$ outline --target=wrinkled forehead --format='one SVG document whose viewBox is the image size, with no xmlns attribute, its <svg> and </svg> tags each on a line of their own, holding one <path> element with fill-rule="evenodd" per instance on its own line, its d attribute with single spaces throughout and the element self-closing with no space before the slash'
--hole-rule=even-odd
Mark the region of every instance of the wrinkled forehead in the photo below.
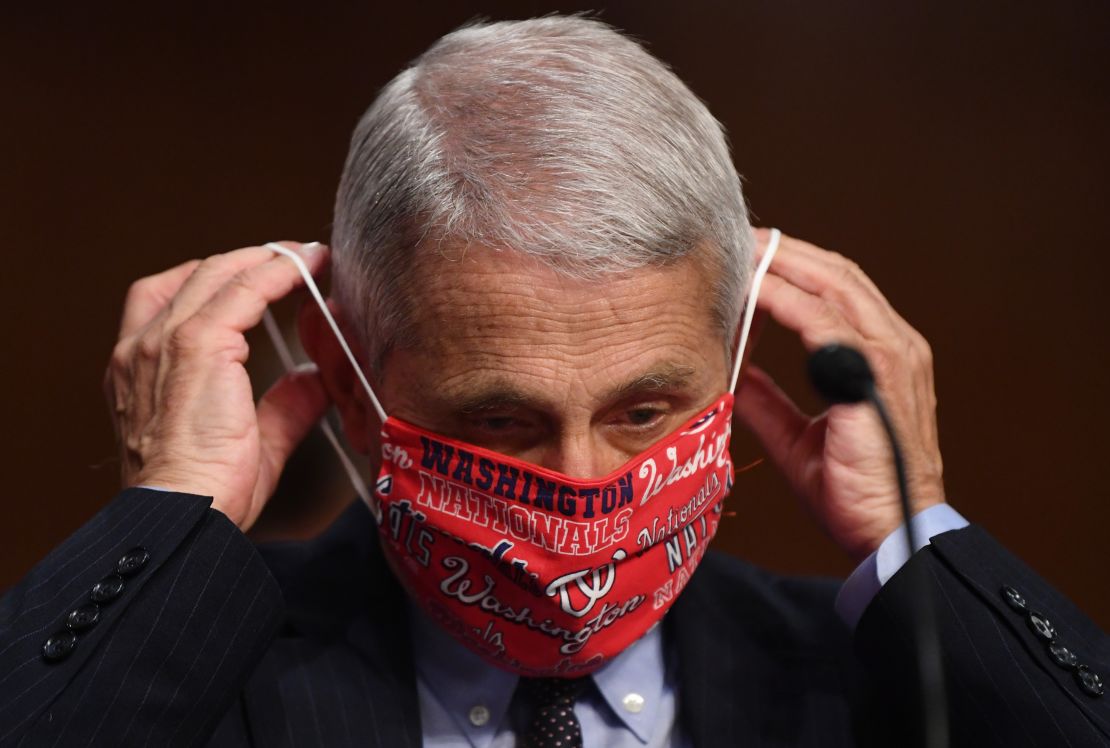
<svg viewBox="0 0 1110 748">
<path fill-rule="evenodd" d="M 696 370 L 698 376 L 715 376 L 722 362 L 727 366 L 727 343 L 714 314 L 712 285 L 697 262 L 685 258 L 668 264 L 600 274 L 595 277 L 567 274 L 523 253 L 472 246 L 464 252 L 425 252 L 415 267 L 407 295 L 409 331 L 406 348 L 433 369 L 436 383 L 478 377 L 517 379 L 531 388 L 559 383 L 601 387 L 659 366 Z"/>
<path fill-rule="evenodd" d="M 696 262 L 686 258 L 663 265 L 620 271 L 567 271 L 553 268 L 541 259 L 510 250 L 473 247 L 459 252 L 423 252 L 416 267 L 410 296 L 416 344 L 421 347 L 454 349 L 478 343 L 493 345 L 528 344 L 543 347 L 598 347 L 602 342 L 633 345 L 638 335 L 647 335 L 643 342 L 672 338 L 689 340 L 691 345 L 720 345 L 723 338 L 714 318 L 713 284 Z"/>
</svg>

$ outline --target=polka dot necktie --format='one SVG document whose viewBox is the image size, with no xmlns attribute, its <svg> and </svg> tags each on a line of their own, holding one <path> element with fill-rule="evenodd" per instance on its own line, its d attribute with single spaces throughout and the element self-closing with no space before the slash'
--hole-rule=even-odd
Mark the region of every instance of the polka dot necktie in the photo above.
<svg viewBox="0 0 1110 748">
<path fill-rule="evenodd" d="M 530 708 L 530 719 L 518 743 L 518 748 L 582 748 L 581 727 L 573 709 L 576 700 L 589 683 L 589 676 L 574 679 L 552 678 L 521 678 L 517 689 Z"/>
</svg>

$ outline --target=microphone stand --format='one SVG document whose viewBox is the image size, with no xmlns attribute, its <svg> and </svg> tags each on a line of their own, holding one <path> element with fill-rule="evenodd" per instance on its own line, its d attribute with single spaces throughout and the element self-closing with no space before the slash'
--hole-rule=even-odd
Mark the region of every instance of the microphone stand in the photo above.
<svg viewBox="0 0 1110 748">
<path fill-rule="evenodd" d="M 892 450 L 908 554 L 906 573 L 912 575 L 910 581 L 920 605 L 919 614 L 912 617 L 912 631 L 917 662 L 922 722 L 922 744 L 926 748 L 947 748 L 949 733 L 947 703 L 935 604 L 925 565 L 911 565 L 917 531 L 913 518 L 903 453 L 889 412 L 877 389 L 873 373 L 862 354 L 848 346 L 833 344 L 820 348 L 810 356 L 808 364 L 809 374 L 816 390 L 831 404 L 854 404 L 866 401 L 872 404 L 879 416 Z"/>
<path fill-rule="evenodd" d="M 948 723 L 947 700 L 936 615 L 935 602 L 927 575 L 927 567 L 920 565 L 905 570 L 913 575 L 912 583 L 919 591 L 920 615 L 913 617 L 913 628 L 920 689 L 923 737 L 922 744 L 926 748 L 945 748 L 948 744 Z M 867 387 L 867 400 L 875 407 L 891 445 L 896 473 L 908 555 L 913 555 L 919 530 L 913 520 L 903 454 L 890 415 L 872 380 Z"/>
</svg>

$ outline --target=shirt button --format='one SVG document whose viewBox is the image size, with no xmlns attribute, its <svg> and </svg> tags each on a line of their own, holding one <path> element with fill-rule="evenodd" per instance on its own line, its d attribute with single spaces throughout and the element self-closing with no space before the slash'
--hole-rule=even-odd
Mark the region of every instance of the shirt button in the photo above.
<svg viewBox="0 0 1110 748">
<path fill-rule="evenodd" d="M 130 576 L 138 572 L 145 567 L 150 558 L 149 553 L 142 547 L 136 547 L 126 552 L 117 562 L 116 567 L 116 572 L 120 575 L 125 577 Z"/>
<path fill-rule="evenodd" d="M 76 646 L 77 642 L 77 635 L 70 631 L 60 631 L 48 638 L 44 644 L 42 650 L 43 657 L 50 662 L 57 662 L 62 660 L 69 656 Z"/>
<path fill-rule="evenodd" d="M 645 702 L 643 697 L 637 693 L 629 693 L 623 697 L 622 704 L 625 710 L 633 714 L 638 714 L 643 710 Z"/>
<path fill-rule="evenodd" d="M 468 717 L 471 724 L 477 727 L 481 727 L 487 724 L 490 718 L 490 712 L 488 708 L 483 705 L 476 705 L 470 709 Z"/>
</svg>

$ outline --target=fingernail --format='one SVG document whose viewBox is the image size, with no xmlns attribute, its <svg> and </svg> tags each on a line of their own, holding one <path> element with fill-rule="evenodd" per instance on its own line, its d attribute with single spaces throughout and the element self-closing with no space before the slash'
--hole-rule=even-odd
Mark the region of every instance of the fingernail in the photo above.
<svg viewBox="0 0 1110 748">
<path fill-rule="evenodd" d="M 300 251 L 303 256 L 308 257 L 312 257 L 316 255 L 324 249 L 324 245 L 317 241 L 313 241 L 302 245 Z"/>
<path fill-rule="evenodd" d="M 311 361 L 301 363 L 295 367 L 294 371 L 299 374 L 313 374 L 319 372 L 318 365 Z"/>
</svg>

